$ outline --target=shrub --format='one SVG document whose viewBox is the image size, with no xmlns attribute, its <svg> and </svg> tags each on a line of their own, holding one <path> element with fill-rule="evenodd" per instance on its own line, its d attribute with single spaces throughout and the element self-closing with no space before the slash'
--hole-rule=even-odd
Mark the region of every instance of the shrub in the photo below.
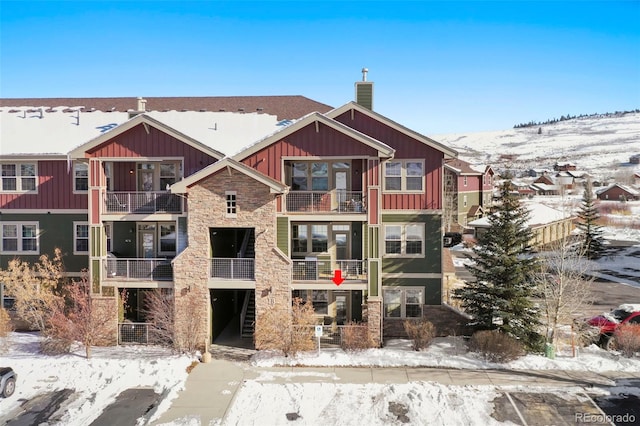
<svg viewBox="0 0 640 426">
<path fill-rule="evenodd" d="M 416 351 L 426 348 L 431 342 L 435 336 L 436 329 L 432 323 L 423 319 L 418 320 L 405 320 L 403 324 L 405 331 L 410 339 L 412 340 L 412 348 Z"/>
<path fill-rule="evenodd" d="M 366 349 L 375 347 L 375 344 L 369 334 L 368 325 L 364 323 L 359 324 L 355 322 L 349 322 L 344 326 L 342 327 L 341 338 L 341 346 L 344 351 L 360 351 Z"/>
<path fill-rule="evenodd" d="M 616 349 L 620 351 L 625 357 L 633 357 L 635 353 L 640 352 L 640 324 L 627 324 L 619 326 L 613 337 L 613 343 Z"/>
<path fill-rule="evenodd" d="M 256 322 L 255 333 L 255 344 L 257 349 L 262 350 L 272 349 L 282 351 L 285 356 L 294 355 L 298 352 L 311 350 L 315 347 L 314 338 L 314 326 L 316 322 L 315 314 L 311 302 L 305 303 L 300 298 L 294 298 L 292 308 L 290 309 L 275 307 L 260 314 Z"/>
<path fill-rule="evenodd" d="M 478 353 L 487 360 L 493 362 L 507 362 L 518 358 L 524 354 L 524 348 L 522 343 L 513 337 L 504 333 L 494 330 L 483 330 L 474 333 L 469 342 L 469 350 Z"/>
<path fill-rule="evenodd" d="M 9 333 L 13 331 L 12 322 L 11 324 L 11 319 L 8 312 L 4 308 L 0 307 L 0 337 L 6 337 Z"/>
</svg>

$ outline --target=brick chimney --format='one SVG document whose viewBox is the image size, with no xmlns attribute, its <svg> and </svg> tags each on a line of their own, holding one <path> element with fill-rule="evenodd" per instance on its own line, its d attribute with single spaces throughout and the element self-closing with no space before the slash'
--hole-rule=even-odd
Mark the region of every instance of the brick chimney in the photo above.
<svg viewBox="0 0 640 426">
<path fill-rule="evenodd" d="M 355 101 L 360 105 L 370 110 L 373 110 L 373 82 L 367 81 L 368 68 L 362 68 L 362 73 L 363 77 L 361 82 L 356 82 L 355 85 L 356 97 Z"/>
</svg>

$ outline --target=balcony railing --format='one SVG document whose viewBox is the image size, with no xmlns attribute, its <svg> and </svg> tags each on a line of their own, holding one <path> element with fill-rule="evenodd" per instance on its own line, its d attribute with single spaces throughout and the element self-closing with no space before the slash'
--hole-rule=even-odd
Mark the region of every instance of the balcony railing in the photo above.
<svg viewBox="0 0 640 426">
<path fill-rule="evenodd" d="M 293 280 L 300 281 L 308 281 L 331 280 L 335 277 L 335 271 L 340 269 L 343 280 L 367 280 L 367 260 L 329 260 L 315 259 L 313 260 L 293 260 Z"/>
<path fill-rule="evenodd" d="M 137 214 L 164 213 L 182 213 L 182 198 L 177 194 L 171 194 L 166 191 L 148 192 L 110 192 L 105 192 L 103 212 L 108 213 Z"/>
<path fill-rule="evenodd" d="M 173 281 L 173 270 L 170 261 L 166 259 L 150 259 L 146 258 L 142 259 L 130 258 L 125 259 L 119 258 L 110 258 L 103 260 L 104 272 L 104 279 L 118 281 Z"/>
<path fill-rule="evenodd" d="M 233 280 L 255 280 L 255 259 L 251 258 L 213 258 L 211 261 L 211 277 L 215 278 Z"/>
<path fill-rule="evenodd" d="M 331 190 L 333 191 L 292 191 L 285 195 L 285 204 L 287 212 L 324 213 L 366 213 L 366 201 L 362 191 Z"/>
</svg>

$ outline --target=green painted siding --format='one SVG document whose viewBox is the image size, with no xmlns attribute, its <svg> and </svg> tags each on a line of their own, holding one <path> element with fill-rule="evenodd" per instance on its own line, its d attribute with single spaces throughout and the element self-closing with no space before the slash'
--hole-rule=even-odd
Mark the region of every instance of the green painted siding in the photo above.
<svg viewBox="0 0 640 426">
<path fill-rule="evenodd" d="M 76 273 L 88 268 L 89 264 L 87 255 L 73 255 L 73 237 L 74 233 L 73 222 L 88 222 L 88 214 L 18 214 L 4 213 L 0 216 L 3 222 L 38 222 L 40 235 L 39 242 L 40 251 L 38 255 L 18 255 L 21 259 L 30 263 L 37 263 L 39 256 L 45 254 L 51 257 L 53 256 L 55 248 L 60 248 L 64 256 L 63 261 L 68 272 Z M 0 254 L 0 268 L 6 268 L 8 264 L 16 255 L 10 254 L 11 255 Z"/>
<path fill-rule="evenodd" d="M 425 305 L 440 305 L 442 300 L 441 285 L 441 279 L 418 279 L 396 278 L 383 279 L 383 287 L 409 286 L 418 287 L 425 287 Z"/>
<path fill-rule="evenodd" d="M 385 214 L 383 217 L 383 226 L 387 223 L 424 223 L 425 227 L 425 258 L 419 258 L 383 257 L 382 269 L 384 273 L 442 273 L 442 268 L 441 237 L 442 217 L 438 214 L 415 214 L 411 215 L 403 214 Z"/>
<path fill-rule="evenodd" d="M 289 245 L 289 219 L 286 217 L 277 217 L 277 224 L 276 222 L 277 230 L 277 247 L 285 254 L 289 255 L 288 247 Z"/>
<path fill-rule="evenodd" d="M 379 296 L 378 289 L 378 261 L 370 261 L 369 264 L 368 276 L 369 280 L 369 296 Z"/>
</svg>

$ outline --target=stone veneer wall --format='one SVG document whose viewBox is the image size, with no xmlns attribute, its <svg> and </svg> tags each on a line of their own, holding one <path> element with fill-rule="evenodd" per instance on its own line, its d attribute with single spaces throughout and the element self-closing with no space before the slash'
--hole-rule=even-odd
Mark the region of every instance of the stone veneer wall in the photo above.
<svg viewBox="0 0 640 426">
<path fill-rule="evenodd" d="M 369 297 L 367 304 L 367 321 L 369 333 L 375 345 L 379 347 L 382 344 L 381 339 L 382 338 L 381 333 L 382 300 L 379 298 Z"/>
<path fill-rule="evenodd" d="M 93 296 L 91 301 L 95 310 L 103 310 L 108 315 L 109 321 L 109 328 L 113 330 L 113 333 L 108 337 L 109 341 L 108 344 L 117 345 L 118 341 L 118 305 L 116 297 L 99 297 Z"/>
<path fill-rule="evenodd" d="M 188 198 L 188 225 L 189 247 L 174 260 L 174 281 L 176 300 L 176 322 L 184 324 L 194 317 L 199 319 L 198 333 L 202 342 L 211 337 L 211 326 L 209 322 L 210 302 L 210 294 L 208 289 L 210 248 L 209 228 L 215 227 L 242 228 L 254 228 L 255 240 L 256 321 L 260 322 L 260 314 L 266 310 L 279 308 L 290 310 L 291 306 L 290 273 L 290 260 L 276 248 L 276 206 L 275 195 L 270 193 L 269 187 L 232 168 L 226 168 L 189 189 Z M 237 217 L 233 218 L 226 217 L 226 198 L 225 191 L 237 191 Z M 188 312 L 185 296 L 190 292 L 196 294 L 195 312 Z"/>
</svg>

